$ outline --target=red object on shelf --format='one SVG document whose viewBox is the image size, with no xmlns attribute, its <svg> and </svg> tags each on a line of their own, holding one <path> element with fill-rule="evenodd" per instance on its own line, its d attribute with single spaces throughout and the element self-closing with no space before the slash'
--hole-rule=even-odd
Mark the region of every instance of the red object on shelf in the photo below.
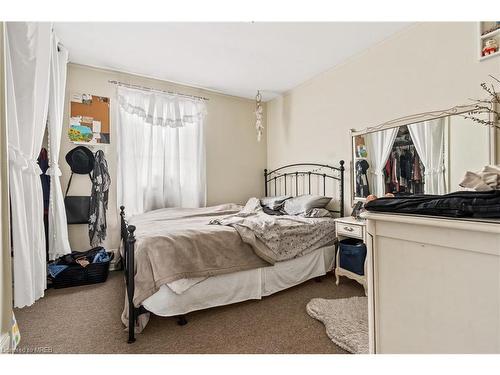
<svg viewBox="0 0 500 375">
<path fill-rule="evenodd" d="M 493 47 L 489 48 L 485 48 L 487 47 L 483 48 L 483 56 L 486 56 L 496 52 L 497 50 L 498 49 Z"/>
</svg>

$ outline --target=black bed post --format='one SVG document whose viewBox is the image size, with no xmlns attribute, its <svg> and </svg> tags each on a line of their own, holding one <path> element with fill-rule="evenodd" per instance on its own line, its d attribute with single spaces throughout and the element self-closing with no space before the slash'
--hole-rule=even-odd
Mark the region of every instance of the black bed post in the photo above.
<svg viewBox="0 0 500 375">
<path fill-rule="evenodd" d="M 125 216 L 125 208 L 122 204 L 120 207 L 120 233 L 124 251 L 123 250 L 124 258 L 126 255 L 127 237 L 127 230 Z M 126 260 L 122 258 L 121 261 L 121 269 L 124 270 L 126 266 L 125 263 Z"/>
<path fill-rule="evenodd" d="M 265 196 L 268 196 L 268 186 L 267 179 L 268 175 L 267 170 L 268 172 L 267 168 L 265 169 L 264 170 L 264 176 L 265 192 Z"/>
<path fill-rule="evenodd" d="M 344 173 L 345 169 L 344 164 L 345 163 L 344 160 L 340 160 L 339 165 L 340 163 L 340 185 L 341 183 L 340 192 L 340 216 L 343 217 L 344 217 Z"/>
<path fill-rule="evenodd" d="M 129 333 L 128 343 L 132 343 L 135 342 L 135 324 L 136 316 L 134 304 L 133 302 L 135 285 L 134 282 L 134 249 L 136 240 L 134 234 L 136 227 L 130 224 L 127 229 L 129 233 L 127 238 L 126 255 L 126 282 L 127 286 L 128 306 L 128 335 Z"/>
</svg>

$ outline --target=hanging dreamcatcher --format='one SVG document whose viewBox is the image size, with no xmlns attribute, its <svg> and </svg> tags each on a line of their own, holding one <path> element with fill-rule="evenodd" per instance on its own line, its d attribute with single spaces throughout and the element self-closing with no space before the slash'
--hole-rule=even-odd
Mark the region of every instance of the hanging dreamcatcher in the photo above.
<svg viewBox="0 0 500 375">
<path fill-rule="evenodd" d="M 256 118 L 256 122 L 255 126 L 257 131 L 257 141 L 260 142 L 261 140 L 264 127 L 262 123 L 263 117 L 262 96 L 261 97 L 260 91 L 258 91 L 255 99 L 256 101 L 256 107 L 255 112 Z"/>
</svg>

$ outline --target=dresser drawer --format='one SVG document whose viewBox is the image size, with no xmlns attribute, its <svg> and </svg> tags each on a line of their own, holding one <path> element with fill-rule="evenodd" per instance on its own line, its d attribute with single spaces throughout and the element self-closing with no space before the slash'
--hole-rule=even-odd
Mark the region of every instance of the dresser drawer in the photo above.
<svg viewBox="0 0 500 375">
<path fill-rule="evenodd" d="M 354 237 L 362 239 L 362 226 L 353 224 L 348 224 L 340 222 L 338 222 L 337 225 L 337 235 L 341 235 L 350 237 Z"/>
</svg>

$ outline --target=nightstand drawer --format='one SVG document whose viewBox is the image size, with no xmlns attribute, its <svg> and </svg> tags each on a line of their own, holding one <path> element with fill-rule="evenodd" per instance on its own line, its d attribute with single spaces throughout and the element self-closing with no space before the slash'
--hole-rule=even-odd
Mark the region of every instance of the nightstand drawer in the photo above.
<svg viewBox="0 0 500 375">
<path fill-rule="evenodd" d="M 342 235 L 350 237 L 362 238 L 363 237 L 362 230 L 362 226 L 343 223 L 338 221 L 337 226 L 337 235 Z"/>
</svg>

